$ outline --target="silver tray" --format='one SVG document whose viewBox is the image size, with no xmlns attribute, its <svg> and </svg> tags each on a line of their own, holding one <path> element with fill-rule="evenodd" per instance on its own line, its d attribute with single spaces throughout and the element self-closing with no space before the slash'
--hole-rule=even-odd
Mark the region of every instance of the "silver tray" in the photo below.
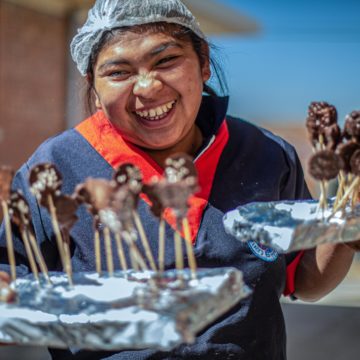
<svg viewBox="0 0 360 360">
<path fill-rule="evenodd" d="M 341 243 L 354 241 L 360 239 L 360 205 L 356 206 L 354 209 L 346 208 L 343 212 L 339 211 L 335 215 L 331 216 L 333 200 L 329 200 L 329 207 L 324 213 L 319 207 L 317 201 L 309 200 L 304 201 L 260 202 L 247 204 L 227 213 L 223 218 L 225 229 L 228 233 L 234 236 L 239 240 L 245 242 L 251 240 L 272 248 L 282 253 L 286 253 L 294 251 L 316 247 L 318 245 L 326 243 Z"/>
<path fill-rule="evenodd" d="M 40 286 L 31 276 L 17 280 L 14 286 L 18 295 L 16 304 L 0 304 L 0 342 L 35 345 L 64 348 L 73 346 L 78 348 L 97 350 L 112 350 L 150 348 L 169 350 L 182 343 L 192 343 L 195 339 L 196 333 L 209 325 L 243 298 L 250 292 L 243 282 L 242 273 L 233 268 L 198 269 L 197 279 L 192 281 L 190 272 L 186 270 L 180 273 L 173 271 L 167 271 L 161 276 L 151 272 L 118 272 L 112 277 L 100 277 L 95 273 L 74 273 L 74 287 L 70 289 L 64 273 L 51 273 L 52 285 L 48 285 L 42 278 Z"/>
</svg>

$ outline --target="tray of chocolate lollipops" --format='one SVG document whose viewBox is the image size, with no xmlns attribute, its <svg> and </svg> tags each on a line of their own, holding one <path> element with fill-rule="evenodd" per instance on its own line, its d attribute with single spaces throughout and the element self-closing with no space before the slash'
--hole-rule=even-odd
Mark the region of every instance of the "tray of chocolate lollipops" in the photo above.
<svg viewBox="0 0 360 360">
<path fill-rule="evenodd" d="M 309 161 L 309 174 L 319 182 L 321 191 L 319 200 L 285 201 L 251 203 L 229 212 L 224 216 L 224 224 L 226 231 L 242 241 L 253 240 L 259 244 L 273 248 L 279 252 L 284 253 L 311 248 L 324 243 L 349 243 L 360 239 L 360 206 L 359 201 L 360 179 L 360 111 L 353 111 L 346 117 L 343 131 L 339 128 L 337 111 L 335 107 L 325 102 L 312 102 L 309 107 L 306 125 L 313 149 L 313 154 Z M 327 197 L 329 182 L 336 178 L 338 184 L 336 196 L 331 198 Z"/>
<path fill-rule="evenodd" d="M 189 200 L 198 189 L 197 173 L 192 160 L 185 155 L 179 155 L 167 158 L 163 176 L 144 184 L 140 170 L 134 164 L 124 164 L 115 171 L 112 180 L 90 178 L 78 185 L 72 195 L 61 194 L 62 176 L 53 164 L 40 164 L 31 169 L 29 177 L 29 186 L 39 205 L 46 208 L 50 216 L 63 272 L 49 272 L 34 233 L 29 205 L 20 191 L 10 189 L 12 171 L 4 166 L 0 171 L 0 194 L 6 232 L 7 254 L 9 261 L 11 281 L 10 285 L 2 284 L 0 292 L 0 342 L 89 349 L 116 350 L 127 348 L 152 348 L 168 350 L 180 344 L 193 342 L 197 333 L 249 294 L 249 290 L 243 282 L 242 273 L 234 268 L 197 269 L 191 238 L 188 215 Z M 71 229 L 78 220 L 76 212 L 79 206 L 85 206 L 93 217 L 95 270 L 89 273 L 73 272 L 70 253 L 71 243 Z M 158 252 L 157 259 L 153 254 L 137 209 L 140 197 L 147 197 L 153 214 L 159 219 Z M 12 233 L 14 226 L 18 227 L 32 273 L 24 277 L 17 276 Z M 165 241 L 173 241 L 176 269 L 164 270 Z M 175 220 L 175 231 L 172 239 L 165 239 L 166 212 L 171 214 Z M 114 271 L 114 258 L 121 266 L 121 270 Z M 186 258 L 189 267 L 183 266 Z"/>
</svg>

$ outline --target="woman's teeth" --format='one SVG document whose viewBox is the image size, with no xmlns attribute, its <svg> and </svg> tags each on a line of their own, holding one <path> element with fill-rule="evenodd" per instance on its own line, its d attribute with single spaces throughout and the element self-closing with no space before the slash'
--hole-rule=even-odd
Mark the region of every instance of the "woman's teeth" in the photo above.
<svg viewBox="0 0 360 360">
<path fill-rule="evenodd" d="M 170 112 L 174 105 L 176 101 L 172 101 L 168 103 L 155 108 L 143 111 L 136 111 L 136 114 L 142 118 L 146 120 L 159 120 L 163 118 Z"/>
</svg>

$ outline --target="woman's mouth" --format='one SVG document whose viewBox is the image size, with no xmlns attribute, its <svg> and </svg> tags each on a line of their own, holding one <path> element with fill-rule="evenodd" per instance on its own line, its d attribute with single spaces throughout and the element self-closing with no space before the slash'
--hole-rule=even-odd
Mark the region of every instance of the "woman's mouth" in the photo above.
<svg viewBox="0 0 360 360">
<path fill-rule="evenodd" d="M 153 122 L 157 123 L 164 119 L 170 114 L 173 109 L 176 102 L 175 100 L 172 101 L 167 103 L 160 106 L 154 107 L 154 108 L 142 111 L 135 111 L 135 113 L 139 119 L 143 122 L 147 124 Z"/>
</svg>

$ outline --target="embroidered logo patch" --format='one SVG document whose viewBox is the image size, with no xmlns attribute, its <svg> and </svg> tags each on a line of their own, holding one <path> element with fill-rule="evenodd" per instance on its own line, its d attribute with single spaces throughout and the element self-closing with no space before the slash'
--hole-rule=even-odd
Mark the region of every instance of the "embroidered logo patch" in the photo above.
<svg viewBox="0 0 360 360">
<path fill-rule="evenodd" d="M 262 245 L 257 243 L 254 241 L 248 241 L 247 243 L 250 249 L 256 257 L 268 262 L 272 262 L 278 259 L 278 253 L 273 249 Z"/>
</svg>

